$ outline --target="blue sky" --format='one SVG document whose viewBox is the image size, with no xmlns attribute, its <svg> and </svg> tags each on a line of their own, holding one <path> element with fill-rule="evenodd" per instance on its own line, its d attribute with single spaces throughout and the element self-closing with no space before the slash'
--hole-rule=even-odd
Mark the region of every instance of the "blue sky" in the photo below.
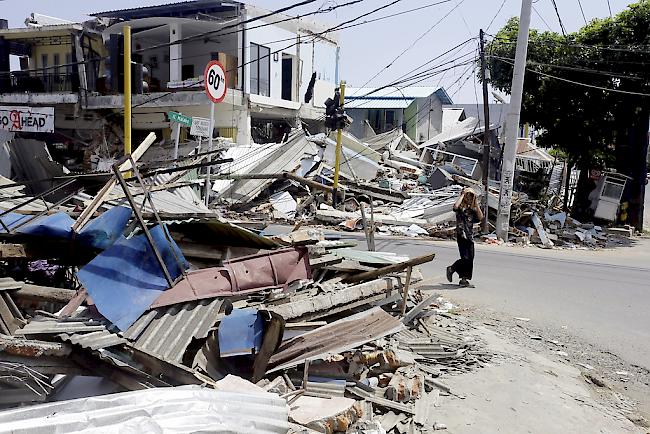
<svg viewBox="0 0 650 434">
<path fill-rule="evenodd" d="M 488 33 L 495 33 L 510 17 L 519 15 L 520 0 L 452 0 L 446 3 L 388 19 L 342 31 L 340 35 L 341 51 L 341 78 L 346 80 L 350 86 L 360 86 L 381 71 L 367 86 L 379 86 L 388 84 L 417 66 L 477 34 L 480 28 L 488 29 L 489 22 L 493 21 Z M 87 19 L 85 14 L 107 10 L 167 3 L 160 0 L 113 0 L 109 2 L 96 0 L 4 0 L 4 18 L 9 19 L 9 27 L 23 27 L 25 19 L 32 11 L 75 21 Z M 456 103 L 474 103 L 481 95 L 470 72 L 461 67 L 421 82 L 420 85 L 437 85 L 446 87 Z M 390 2 L 390 0 L 367 0 L 353 6 L 341 8 L 328 14 L 319 15 L 319 20 L 327 23 L 338 24 Z M 535 0 L 531 27 L 543 30 L 561 31 L 551 0 Z M 567 31 L 575 31 L 585 23 L 577 0 L 556 0 L 560 15 Z M 581 0 L 586 20 L 610 16 L 607 0 Z M 437 0 L 401 0 L 392 6 L 367 18 L 379 17 L 435 3 Z M 322 6 L 326 7 L 344 3 L 350 0 L 320 0 L 314 4 L 295 9 L 295 13 L 312 11 Z M 250 0 L 249 3 L 268 9 L 276 9 L 292 3 L 287 0 Z M 626 0 L 609 0 L 611 9 L 614 14 L 624 9 L 632 1 Z M 467 44 L 462 50 L 452 53 L 452 57 L 443 57 L 438 61 L 446 61 L 475 50 L 475 45 Z M 389 67 L 384 68 L 408 47 L 406 52 Z M 438 21 L 441 21 L 428 34 L 421 36 Z"/>
</svg>

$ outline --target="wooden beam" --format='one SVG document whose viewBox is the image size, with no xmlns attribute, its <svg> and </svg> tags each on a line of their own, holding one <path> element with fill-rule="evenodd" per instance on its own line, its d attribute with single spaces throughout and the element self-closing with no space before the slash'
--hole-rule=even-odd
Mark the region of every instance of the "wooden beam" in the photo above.
<svg viewBox="0 0 650 434">
<path fill-rule="evenodd" d="M 47 302 L 61 303 L 64 304 L 69 302 L 76 293 L 74 290 L 60 288 L 50 287 L 28 284 L 24 284 L 22 288 L 13 292 L 12 295 L 16 300 L 20 301 L 24 300 L 28 301 Z"/>
<path fill-rule="evenodd" d="M 113 176 L 98 193 L 93 200 L 84 210 L 72 226 L 73 232 L 79 232 L 88 222 L 99 208 L 104 202 L 110 193 L 117 184 L 117 179 Z M 135 162 L 146 152 L 156 139 L 156 135 L 152 131 L 131 155 L 132 160 Z M 125 172 L 132 169 L 131 159 L 127 159 L 119 168 L 120 172 Z"/>
<path fill-rule="evenodd" d="M 376 270 L 360 273 L 343 279 L 343 283 L 356 283 L 367 280 L 373 280 L 378 278 L 383 275 L 400 272 L 408 268 L 432 261 L 435 257 L 435 253 L 431 253 L 431 254 L 413 258 L 407 261 L 399 263 L 376 269 Z"/>
</svg>

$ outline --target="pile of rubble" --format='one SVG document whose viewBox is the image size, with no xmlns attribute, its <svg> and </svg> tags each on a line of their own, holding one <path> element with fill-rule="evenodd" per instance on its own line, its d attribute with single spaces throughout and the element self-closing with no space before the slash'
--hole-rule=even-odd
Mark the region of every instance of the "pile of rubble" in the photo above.
<svg viewBox="0 0 650 434">
<path fill-rule="evenodd" d="M 215 176 L 218 180 L 213 184 L 214 206 L 220 204 L 252 221 L 265 221 L 303 222 L 338 226 L 347 230 L 360 230 L 364 227 L 407 236 L 428 236 L 430 229 L 456 220 L 451 208 L 463 188 L 451 178 L 453 173 L 465 173 L 451 162 L 456 156 L 440 152 L 429 164 L 419 160 L 421 154 L 431 155 L 429 151 L 424 152 L 408 136 L 398 129 L 379 135 L 362 142 L 350 134 L 343 132 L 339 190 L 341 206 L 335 209 L 331 206 L 335 159 L 336 142 L 325 134 L 309 135 L 304 131 L 293 131 L 285 143 L 244 146 L 228 144 L 220 158 L 225 159 L 233 158 L 233 162 L 220 165 Z"/>
<path fill-rule="evenodd" d="M 293 131 L 282 144 L 240 146 L 223 141 L 222 160 L 234 160 L 219 166 L 215 176 L 217 180 L 213 186 L 213 207 L 222 206 L 228 216 L 264 226 L 270 222 L 316 226 L 323 225 L 347 231 L 365 231 L 369 238 L 375 233 L 413 237 L 451 238 L 455 236 L 455 217 L 453 205 L 464 187 L 472 187 L 481 197 L 485 196 L 478 159 L 447 151 L 453 148 L 435 138 L 418 146 L 399 128 L 361 141 L 348 133 L 343 132 L 340 174 L 340 206 L 332 207 L 332 198 L 336 142 L 325 134 L 311 135 L 301 130 Z M 597 225 L 580 223 L 569 217 L 556 206 L 558 195 L 551 195 L 548 203 L 530 199 L 526 193 L 514 191 L 512 201 L 512 240 L 523 245 L 531 243 L 546 247 L 603 247 L 624 243 L 630 232 L 629 228 L 604 229 Z M 493 228 L 499 200 L 499 183 L 491 180 L 487 196 L 489 221 Z M 477 148 L 476 137 L 481 129 L 470 134 L 474 141 L 460 141 L 469 149 Z M 499 243 L 493 233 L 483 238 L 490 243 Z"/>
<path fill-rule="evenodd" d="M 103 184 L 94 197 L 81 192 L 83 177 L 77 177 L 39 195 L 29 195 L 23 187 L 4 178 L 0 216 L 0 271 L 0 404 L 0 431 L 30 432 L 37 428 L 53 431 L 190 430 L 241 432 L 424 432 L 444 428 L 444 422 L 436 419 L 435 407 L 441 405 L 440 396 L 454 394 L 441 377 L 482 367 L 491 357 L 437 295 L 423 293 L 417 286 L 422 277 L 417 267 L 434 260 L 434 253 L 413 259 L 387 252 L 368 252 L 354 249 L 354 243 L 327 239 L 319 229 L 301 228 L 267 236 L 226 219 L 198 198 L 193 181 L 183 177 L 207 158 L 200 154 L 168 169 L 164 177 L 145 155 L 154 138 L 150 137 L 130 157 L 113 164 L 113 174 L 98 175 L 93 182 Z M 229 181 L 227 190 L 251 197 L 263 188 L 260 184 Z M 91 384 L 82 380 L 88 376 L 103 379 Z"/>
<path fill-rule="evenodd" d="M 604 227 L 589 223 L 582 223 L 571 217 L 566 212 L 540 207 L 537 202 L 524 202 L 518 207 L 514 227 L 511 228 L 510 233 L 514 242 L 525 245 L 534 244 L 544 248 L 590 249 L 614 247 L 627 244 L 634 235 L 634 229 L 629 226 L 621 227 Z M 495 233 L 482 237 L 488 243 L 499 244 Z"/>
</svg>

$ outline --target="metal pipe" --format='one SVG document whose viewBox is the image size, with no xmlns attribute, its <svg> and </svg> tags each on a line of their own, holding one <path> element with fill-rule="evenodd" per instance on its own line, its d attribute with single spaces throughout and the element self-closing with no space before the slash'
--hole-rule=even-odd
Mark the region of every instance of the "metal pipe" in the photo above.
<svg viewBox="0 0 650 434">
<path fill-rule="evenodd" d="M 131 155 L 131 129 L 132 111 L 131 88 L 131 27 L 127 25 L 123 26 L 124 48 L 124 155 Z M 125 176 L 129 177 L 131 176 L 130 172 Z"/>
</svg>

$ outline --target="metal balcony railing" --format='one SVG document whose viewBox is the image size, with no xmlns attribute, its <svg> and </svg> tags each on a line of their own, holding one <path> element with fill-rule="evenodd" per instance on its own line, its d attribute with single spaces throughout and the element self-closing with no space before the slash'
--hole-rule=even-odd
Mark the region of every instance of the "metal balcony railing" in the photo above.
<svg viewBox="0 0 650 434">
<path fill-rule="evenodd" d="M 24 92 L 45 93 L 70 92 L 76 92 L 79 88 L 79 77 L 77 72 L 72 73 L 62 72 L 58 73 L 52 72 L 15 72 L 10 75 L 10 80 L 5 80 L 0 89 L 0 93 L 20 93 Z"/>
</svg>

